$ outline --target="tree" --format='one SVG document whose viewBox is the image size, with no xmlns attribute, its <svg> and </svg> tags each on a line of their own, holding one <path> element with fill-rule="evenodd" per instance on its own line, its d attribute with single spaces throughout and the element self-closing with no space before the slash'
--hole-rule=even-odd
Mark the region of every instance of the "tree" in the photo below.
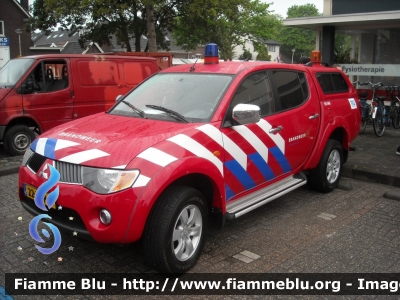
<svg viewBox="0 0 400 300">
<path fill-rule="evenodd" d="M 285 27 L 281 25 L 276 39 L 282 43 L 281 50 L 282 52 L 289 56 L 293 55 L 291 49 L 296 49 L 295 56 L 298 57 L 301 55 L 306 56 L 310 55 L 311 51 L 315 49 L 316 34 L 315 30 L 311 30 L 300 28 L 295 28 Z M 288 18 L 297 18 L 317 16 L 321 15 L 318 10 L 314 4 L 307 4 L 303 5 L 294 5 L 288 8 L 287 14 Z"/>
<path fill-rule="evenodd" d="M 244 52 L 239 56 L 239 60 L 251 60 L 252 58 L 252 54 L 249 50 L 245 49 L 244 48 Z"/>
<path fill-rule="evenodd" d="M 148 34 L 149 48 L 151 47 L 152 51 L 157 51 L 157 42 L 156 35 L 161 36 L 165 30 L 172 28 L 175 22 L 177 10 L 175 8 L 183 4 L 186 0 L 167 1 L 155 0 L 73 0 L 66 1 L 49 0 L 36 0 L 32 7 L 32 12 L 33 18 L 29 19 L 32 29 L 39 29 L 44 30 L 47 34 L 59 24 L 62 28 L 70 30 L 70 34 L 81 30 L 80 42 L 82 47 L 88 41 L 93 41 L 101 44 L 110 44 L 110 39 L 111 35 L 115 34 L 118 43 L 127 49 L 128 52 L 132 51 L 130 44 L 130 40 L 134 35 L 135 39 L 135 51 L 140 51 L 140 39 L 142 35 Z M 169 47 L 163 38 L 158 44 L 162 48 Z M 151 17 L 146 18 L 147 14 Z"/>
<path fill-rule="evenodd" d="M 264 44 L 256 47 L 256 52 L 257 50 L 258 54 L 256 58 L 257 61 L 270 61 L 271 59 L 271 55 L 268 54 L 268 51 Z"/>
<path fill-rule="evenodd" d="M 268 10 L 269 4 L 256 0 L 227 0 L 223 1 L 213 0 L 192 0 L 185 6 L 181 7 L 174 32 L 174 36 L 177 40 L 177 44 L 188 50 L 195 49 L 197 45 L 212 42 L 218 44 L 221 58 L 225 60 L 232 59 L 234 46 L 243 45 L 248 41 L 254 44 L 263 40 L 270 38 L 278 21 L 275 17 L 270 15 Z"/>
</svg>

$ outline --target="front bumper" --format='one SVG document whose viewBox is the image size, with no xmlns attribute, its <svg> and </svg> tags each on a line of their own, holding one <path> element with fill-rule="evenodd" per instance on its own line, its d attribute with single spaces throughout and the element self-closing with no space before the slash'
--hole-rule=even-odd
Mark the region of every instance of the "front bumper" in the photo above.
<svg viewBox="0 0 400 300">
<path fill-rule="evenodd" d="M 24 193 L 24 184 L 28 184 L 34 187 L 38 188 L 45 180 L 39 176 L 27 167 L 21 167 L 19 175 L 19 193 L 22 206 L 32 215 L 47 214 L 53 219 L 45 220 L 55 225 L 62 231 L 79 237 L 85 239 L 103 243 L 129 243 L 137 240 L 141 237 L 141 232 L 136 232 L 133 213 L 141 189 L 130 188 L 116 193 L 103 195 L 97 194 L 89 190 L 78 184 L 69 184 L 58 182 L 59 191 L 59 195 L 56 202 L 57 208 L 43 211 L 36 206 L 33 200 L 27 197 Z M 100 212 L 103 208 L 107 210 L 112 214 L 112 222 L 108 225 L 104 225 L 100 220 Z"/>
</svg>

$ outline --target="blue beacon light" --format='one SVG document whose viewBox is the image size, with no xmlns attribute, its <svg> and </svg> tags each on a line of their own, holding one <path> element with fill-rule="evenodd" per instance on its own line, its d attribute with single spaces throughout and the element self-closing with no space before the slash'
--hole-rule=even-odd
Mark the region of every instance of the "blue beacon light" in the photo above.
<svg viewBox="0 0 400 300">
<path fill-rule="evenodd" d="M 204 63 L 205 64 L 218 64 L 219 62 L 218 49 L 218 45 L 214 43 L 210 43 L 205 46 Z"/>
</svg>

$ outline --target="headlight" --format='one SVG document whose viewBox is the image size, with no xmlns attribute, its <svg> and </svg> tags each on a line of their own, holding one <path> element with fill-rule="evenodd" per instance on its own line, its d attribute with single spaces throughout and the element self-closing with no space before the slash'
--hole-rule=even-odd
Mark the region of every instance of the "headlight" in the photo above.
<svg viewBox="0 0 400 300">
<path fill-rule="evenodd" d="M 106 169 L 102 169 L 87 167 L 83 167 L 82 175 L 83 179 L 83 185 L 87 188 L 97 193 L 102 194 L 106 194 L 115 192 L 123 190 L 131 187 L 139 175 L 140 174 L 139 170 L 128 170 Z"/>
<path fill-rule="evenodd" d="M 26 166 L 28 161 L 33 154 L 34 152 L 29 148 L 25 151 L 21 164 L 22 166 Z"/>
</svg>

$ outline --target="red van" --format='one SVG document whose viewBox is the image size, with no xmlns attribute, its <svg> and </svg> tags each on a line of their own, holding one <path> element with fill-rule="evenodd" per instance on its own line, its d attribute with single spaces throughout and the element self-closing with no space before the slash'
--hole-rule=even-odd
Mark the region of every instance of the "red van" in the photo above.
<svg viewBox="0 0 400 300">
<path fill-rule="evenodd" d="M 12 155 L 22 155 L 35 138 L 35 133 L 39 134 L 49 129 L 72 120 L 107 110 L 114 104 L 117 96 L 125 94 L 143 80 L 159 70 L 157 60 L 153 58 L 111 55 L 61 55 L 46 55 L 30 56 L 10 60 L 0 71 L 0 139 L 3 143 L 5 150 Z"/>
</svg>

